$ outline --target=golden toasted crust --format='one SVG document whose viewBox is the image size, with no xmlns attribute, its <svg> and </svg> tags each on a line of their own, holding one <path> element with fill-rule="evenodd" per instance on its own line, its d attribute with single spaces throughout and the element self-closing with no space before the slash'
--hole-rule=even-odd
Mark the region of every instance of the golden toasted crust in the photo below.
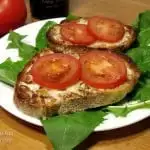
<svg viewBox="0 0 150 150">
<path fill-rule="evenodd" d="M 61 31 L 60 33 L 61 28 L 61 24 L 57 24 L 47 32 L 47 38 L 50 44 L 48 45 L 51 46 L 51 44 L 58 45 L 63 47 L 72 46 L 84 48 L 85 47 L 101 49 L 105 49 L 114 51 L 121 50 L 121 51 L 126 49 L 130 47 L 133 42 L 134 42 L 136 38 L 136 34 L 134 30 L 131 26 L 125 25 L 124 26 L 125 33 L 123 38 L 119 41 L 114 43 L 99 41 L 97 41 L 89 45 L 84 45 L 72 44 L 71 42 L 64 40 L 62 36 L 61 35 Z M 76 20 L 77 23 L 81 23 L 86 24 L 87 22 L 87 18 L 81 18 Z M 69 21 L 65 20 L 61 22 L 64 23 Z"/>
<path fill-rule="evenodd" d="M 17 107 L 25 113 L 34 116 L 38 117 L 47 116 L 55 114 L 62 114 L 71 112 L 82 111 L 86 109 L 99 107 L 103 106 L 117 102 L 121 100 L 132 90 L 138 79 L 140 75 L 140 73 L 136 66 L 131 60 L 130 58 L 121 54 L 116 54 L 118 55 L 124 59 L 126 66 L 128 69 L 128 77 L 127 81 L 123 84 L 113 89 L 97 89 L 89 86 L 80 81 L 80 82 L 75 85 L 73 85 L 75 89 L 74 91 L 73 87 L 69 87 L 64 90 L 58 92 L 60 93 L 56 95 L 58 96 L 54 96 L 54 93 L 57 93 L 57 90 L 54 90 L 39 86 L 33 81 L 31 73 L 31 68 L 33 64 L 39 57 L 52 53 L 51 49 L 46 49 L 32 58 L 32 60 L 25 66 L 23 70 L 18 76 L 18 77 L 15 88 L 14 100 Z M 89 49 L 84 50 L 80 50 L 81 53 L 73 53 L 75 54 L 70 53 L 70 55 L 72 55 L 76 57 L 80 57 L 78 56 L 86 51 L 87 51 L 91 50 Z"/>
</svg>

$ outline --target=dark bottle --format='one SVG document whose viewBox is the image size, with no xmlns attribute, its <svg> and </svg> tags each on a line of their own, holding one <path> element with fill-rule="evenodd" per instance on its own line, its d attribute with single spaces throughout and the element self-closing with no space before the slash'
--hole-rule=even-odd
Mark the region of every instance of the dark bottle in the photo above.
<svg viewBox="0 0 150 150">
<path fill-rule="evenodd" d="M 69 5 L 69 0 L 30 0 L 30 5 L 31 9 L 32 17 L 38 19 L 44 19 L 51 18 L 60 17 L 64 17 L 68 15 Z"/>
</svg>

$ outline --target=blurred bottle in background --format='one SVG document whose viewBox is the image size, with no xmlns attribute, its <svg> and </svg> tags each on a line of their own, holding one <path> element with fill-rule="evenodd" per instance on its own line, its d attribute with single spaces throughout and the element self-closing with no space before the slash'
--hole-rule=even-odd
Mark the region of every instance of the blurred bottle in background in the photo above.
<svg viewBox="0 0 150 150">
<path fill-rule="evenodd" d="M 64 17 L 68 15 L 69 7 L 69 0 L 30 0 L 30 5 L 32 17 L 34 19 L 40 19 L 40 20 L 44 19 L 53 18 L 60 17 Z"/>
</svg>

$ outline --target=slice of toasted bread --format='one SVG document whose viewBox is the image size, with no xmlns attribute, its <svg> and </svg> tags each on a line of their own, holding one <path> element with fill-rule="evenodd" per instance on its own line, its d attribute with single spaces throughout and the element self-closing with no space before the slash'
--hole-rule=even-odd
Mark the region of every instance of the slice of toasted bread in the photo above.
<svg viewBox="0 0 150 150">
<path fill-rule="evenodd" d="M 86 47 L 93 48 L 104 49 L 115 50 L 124 50 L 130 47 L 133 42 L 135 41 L 136 35 L 135 31 L 134 30 L 131 26 L 125 25 L 124 26 L 125 33 L 122 39 L 119 41 L 113 43 L 111 42 L 98 41 L 98 40 L 93 43 L 88 45 L 84 45 L 74 44 L 68 41 L 64 40 L 62 36 L 60 30 L 61 32 L 61 25 L 62 24 L 69 21 L 65 20 L 64 22 L 63 20 L 61 24 L 60 24 L 54 25 L 47 33 L 47 38 L 50 44 L 48 45 L 51 46 L 51 44 L 54 44 L 65 47 L 68 46 Z M 86 24 L 88 23 L 87 18 L 81 18 L 74 21 L 75 22 L 78 24 Z"/>
<path fill-rule="evenodd" d="M 46 49 L 32 58 L 32 60 L 25 66 L 23 70 L 18 76 L 18 77 L 15 88 L 14 101 L 18 108 L 27 114 L 37 117 L 53 115 L 54 114 L 61 114 L 73 112 L 86 110 L 86 109 L 99 107 L 118 102 L 124 98 L 133 88 L 137 81 L 140 75 L 140 73 L 137 68 L 135 64 L 126 56 L 118 54 L 116 55 L 118 55 L 124 59 L 126 67 L 127 67 L 127 81 L 121 85 L 113 89 L 100 89 L 94 88 L 88 85 L 87 85 L 81 81 L 69 87 L 64 90 L 59 90 L 49 89 L 45 87 L 43 87 L 34 82 L 32 78 L 31 71 L 32 66 L 37 59 L 42 56 L 54 53 L 51 49 Z M 72 53 L 72 50 L 69 54 L 74 56 L 79 59 L 81 53 L 91 50 L 92 49 L 81 50 L 81 48 L 79 53 Z"/>
</svg>

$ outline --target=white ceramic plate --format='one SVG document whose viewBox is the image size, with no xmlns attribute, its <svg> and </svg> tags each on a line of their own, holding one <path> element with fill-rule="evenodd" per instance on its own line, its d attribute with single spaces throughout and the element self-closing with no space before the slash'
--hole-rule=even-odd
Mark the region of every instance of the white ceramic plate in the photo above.
<svg viewBox="0 0 150 150">
<path fill-rule="evenodd" d="M 125 117 L 120 117 L 116 118 L 113 114 L 108 114 L 106 117 L 106 119 L 103 124 L 101 124 L 95 128 L 95 131 L 101 131 L 114 129 L 126 126 L 132 124 L 150 116 L 150 109 L 140 109 L 130 113 Z M 24 114 L 17 109 L 13 102 L 13 95 L 14 89 L 11 87 L 5 84 L 0 82 L 0 104 L 4 109 L 12 114 L 17 117 L 30 123 L 40 126 L 42 126 L 41 122 L 37 119 Z M 35 23 L 29 24 L 20 28 L 14 31 L 24 35 L 29 35 L 23 41 L 32 45 L 35 45 L 35 38 L 40 28 L 44 25 L 47 20 L 43 20 L 45 21 L 40 21 Z M 14 60 L 18 59 L 18 55 L 17 50 L 14 49 L 10 50 L 6 50 L 7 44 L 8 46 L 8 40 L 7 42 L 8 35 L 6 35 L 6 36 L 0 39 L 0 63 L 2 63 L 6 58 L 11 57 L 13 61 Z M 62 18 L 59 18 L 51 20 L 58 22 L 63 19 Z"/>
</svg>

